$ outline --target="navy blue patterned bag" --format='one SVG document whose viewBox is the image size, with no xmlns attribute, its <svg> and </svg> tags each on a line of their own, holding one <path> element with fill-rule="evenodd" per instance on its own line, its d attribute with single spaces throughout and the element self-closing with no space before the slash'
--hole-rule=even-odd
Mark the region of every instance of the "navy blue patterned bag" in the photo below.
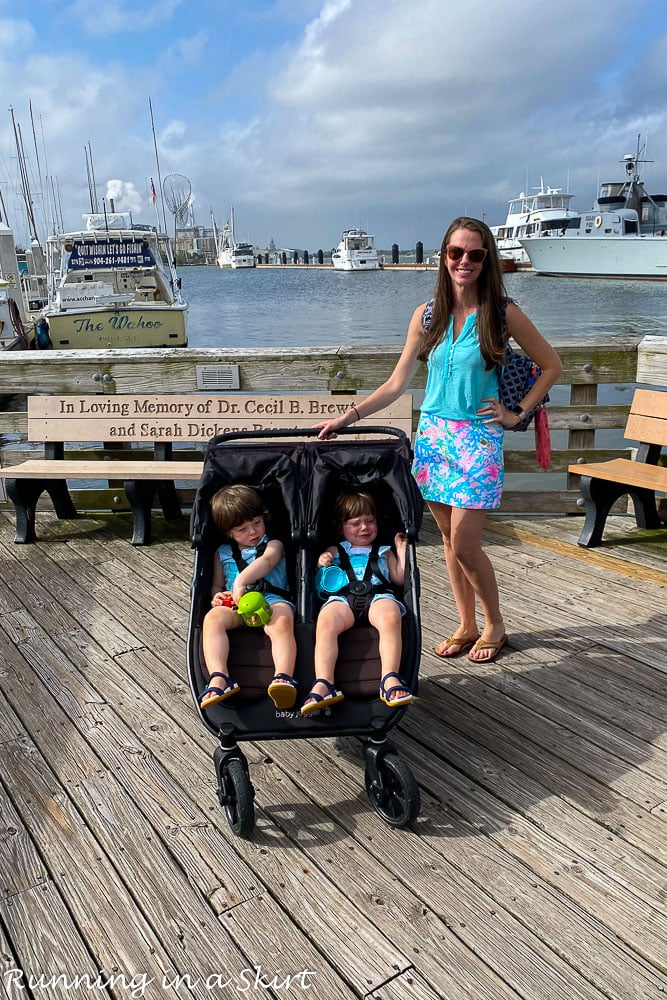
<svg viewBox="0 0 667 1000">
<path fill-rule="evenodd" d="M 499 366 L 499 396 L 500 400 L 510 412 L 517 406 L 539 378 L 542 373 L 541 368 L 531 359 L 514 351 L 507 341 L 505 352 L 505 359 L 503 364 Z M 524 418 L 511 430 L 518 431 L 524 431 L 528 429 L 538 411 L 549 399 L 548 392 L 536 407 L 525 413 Z M 504 300 L 502 307 L 503 331 L 506 326 L 506 307 L 509 300 Z"/>
<path fill-rule="evenodd" d="M 510 412 L 517 406 L 539 378 L 542 372 L 539 366 L 531 359 L 514 351 L 508 343 L 506 347 L 504 364 L 499 366 L 499 397 L 501 401 Z M 550 398 L 547 393 L 538 405 L 526 413 L 523 419 L 511 429 L 517 431 L 525 431 L 530 426 L 537 412 Z"/>
</svg>

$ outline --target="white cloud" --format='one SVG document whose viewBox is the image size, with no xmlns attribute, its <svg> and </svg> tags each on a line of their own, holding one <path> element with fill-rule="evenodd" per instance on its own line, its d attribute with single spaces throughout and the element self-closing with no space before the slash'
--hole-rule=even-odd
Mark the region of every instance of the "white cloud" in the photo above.
<svg viewBox="0 0 667 1000">
<path fill-rule="evenodd" d="M 181 4 L 183 0 L 163 0 L 159 2 L 139 4 L 125 0 L 104 0 L 104 3 L 90 3 L 90 0 L 75 0 L 64 8 L 63 14 L 70 22 L 74 21 L 79 27 L 92 36 L 103 37 L 119 33 L 124 33 L 144 30 L 155 26 L 171 16 Z"/>
</svg>

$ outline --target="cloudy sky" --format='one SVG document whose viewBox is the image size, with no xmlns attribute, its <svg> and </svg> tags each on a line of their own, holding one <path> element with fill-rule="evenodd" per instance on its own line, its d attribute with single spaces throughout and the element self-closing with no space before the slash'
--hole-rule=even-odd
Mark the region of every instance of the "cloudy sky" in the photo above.
<svg viewBox="0 0 667 1000">
<path fill-rule="evenodd" d="M 623 176 L 618 160 L 636 150 L 639 133 L 646 142 L 646 180 L 653 193 L 667 191 L 667 18 L 663 0 L 566 0 L 556 4 L 535 0 L 147 0 L 39 0 L 31 4 L 0 0 L 0 189 L 10 223 L 19 235 L 24 229 L 11 107 L 22 137 L 38 224 L 51 225 L 45 192 L 55 190 L 65 228 L 76 228 L 90 203 L 85 150 L 91 149 L 98 197 L 113 197 L 116 209 L 132 208 L 135 221 L 151 221 L 150 178 L 158 179 L 149 107 L 152 103 L 161 177 L 179 173 L 190 180 L 195 222 L 224 221 L 234 204 L 238 237 L 263 246 L 273 237 L 279 246 L 330 249 L 343 229 L 361 225 L 376 236 L 378 247 L 437 246 L 451 217 L 464 213 L 502 223 L 508 199 L 543 183 L 575 192 L 574 208 L 590 209 L 599 181 Z"/>
</svg>

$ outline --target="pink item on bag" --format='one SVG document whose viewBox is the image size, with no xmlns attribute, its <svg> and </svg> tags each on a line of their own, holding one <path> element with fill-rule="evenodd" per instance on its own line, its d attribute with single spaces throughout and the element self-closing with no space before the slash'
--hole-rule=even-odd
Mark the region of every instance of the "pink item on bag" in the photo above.
<svg viewBox="0 0 667 1000">
<path fill-rule="evenodd" d="M 544 407 L 540 405 L 535 414 L 535 424 L 536 458 L 539 466 L 543 469 L 548 469 L 550 465 L 551 455 L 551 447 L 549 423 L 547 414 Z"/>
</svg>

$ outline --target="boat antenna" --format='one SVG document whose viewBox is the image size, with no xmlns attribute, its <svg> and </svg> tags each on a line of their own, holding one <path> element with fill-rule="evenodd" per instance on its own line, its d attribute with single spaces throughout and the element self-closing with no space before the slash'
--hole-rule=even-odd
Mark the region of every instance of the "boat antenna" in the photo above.
<svg viewBox="0 0 667 1000">
<path fill-rule="evenodd" d="M 154 120 L 151 98 L 149 96 L 149 106 L 151 125 L 153 138 L 157 172 L 158 178 L 158 185 L 160 192 L 160 201 L 162 209 L 162 225 L 166 234 L 167 230 L 166 215 L 164 200 L 164 195 L 161 174 Z M 160 222 L 159 211 L 158 213 L 158 222 Z"/>
<path fill-rule="evenodd" d="M 99 213 L 99 206 L 97 194 L 97 188 L 94 170 L 94 165 L 91 142 L 89 140 L 87 150 L 88 178 L 91 207 L 91 212 L 95 213 Z"/>
<path fill-rule="evenodd" d="M 90 209 L 91 213 L 95 213 L 94 196 L 94 189 L 91 172 L 91 168 L 88 147 L 84 146 L 85 159 L 86 165 L 87 178 L 89 193 Z"/>
</svg>

